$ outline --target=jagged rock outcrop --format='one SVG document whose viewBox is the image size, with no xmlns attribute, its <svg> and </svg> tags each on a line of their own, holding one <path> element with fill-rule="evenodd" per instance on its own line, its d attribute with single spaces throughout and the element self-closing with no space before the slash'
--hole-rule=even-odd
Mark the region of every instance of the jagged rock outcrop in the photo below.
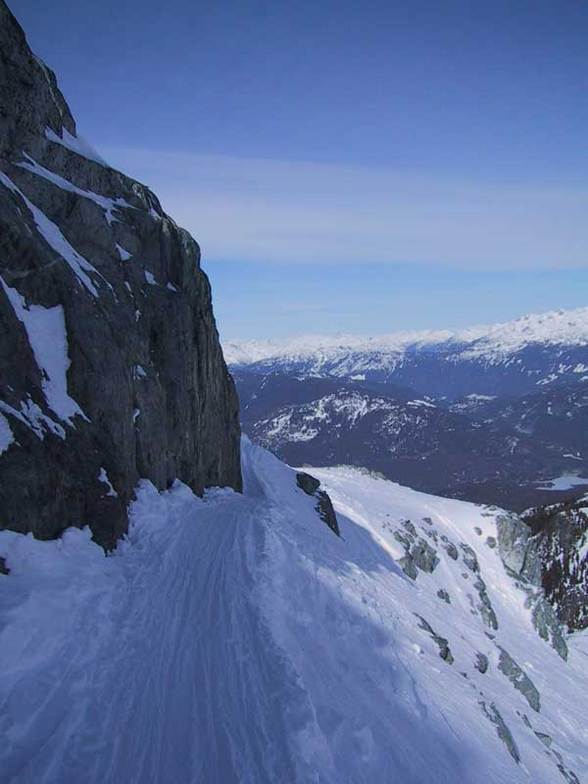
<svg viewBox="0 0 588 784">
<path fill-rule="evenodd" d="M 320 481 L 314 477 L 304 472 L 298 472 L 296 475 L 296 481 L 299 488 L 308 495 L 317 499 L 316 510 L 322 521 L 338 536 L 340 536 L 340 532 L 337 518 L 330 498 L 326 491 L 320 489 Z"/>
<path fill-rule="evenodd" d="M 588 624 L 588 498 L 582 498 L 576 501 L 529 510 L 523 516 L 505 515 L 498 518 L 498 547 L 501 558 L 510 573 L 525 585 L 541 588 L 540 592 L 529 592 L 529 605 L 533 607 L 533 619 L 538 631 L 544 639 L 551 639 L 553 645 L 564 656 L 565 643 L 557 622 L 564 625 L 571 631 L 586 628 Z"/>
<path fill-rule="evenodd" d="M 209 282 L 201 269 L 198 244 L 166 214 L 151 190 L 108 166 L 77 136 L 75 123 L 51 71 L 31 53 L 22 30 L 4 3 L 0 2 L 0 526 L 50 539 L 70 525 L 89 525 L 97 541 L 110 548 L 127 528 L 127 506 L 139 478 L 144 477 L 163 489 L 178 477 L 198 493 L 211 484 L 240 487 L 238 402 L 224 362 L 213 317 Z"/>
<path fill-rule="evenodd" d="M 564 503 L 532 510 L 523 515 L 523 521 L 533 532 L 533 541 L 532 552 L 541 565 L 541 584 L 546 597 L 555 610 L 559 619 L 571 631 L 588 628 L 588 496 L 573 502 Z"/>
</svg>

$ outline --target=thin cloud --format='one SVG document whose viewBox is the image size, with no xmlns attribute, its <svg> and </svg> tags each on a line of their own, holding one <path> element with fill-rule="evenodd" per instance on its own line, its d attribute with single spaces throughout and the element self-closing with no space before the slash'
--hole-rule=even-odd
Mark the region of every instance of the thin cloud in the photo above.
<svg viewBox="0 0 588 784">
<path fill-rule="evenodd" d="M 588 267 L 588 189 L 524 183 L 469 182 L 389 170 L 299 162 L 176 154 L 149 150 L 117 148 L 106 151 L 108 159 L 148 184 L 158 193 L 167 212 L 198 238 L 207 262 L 229 260 L 299 263 L 376 263 L 437 265 L 468 269 L 536 269 Z"/>
</svg>

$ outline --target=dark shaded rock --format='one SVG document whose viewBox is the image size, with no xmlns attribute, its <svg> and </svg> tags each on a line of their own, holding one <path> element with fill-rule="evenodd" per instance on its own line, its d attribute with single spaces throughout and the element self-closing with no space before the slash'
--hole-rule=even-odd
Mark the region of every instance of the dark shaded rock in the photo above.
<svg viewBox="0 0 588 784">
<path fill-rule="evenodd" d="M 485 583 L 479 575 L 474 583 L 474 588 L 477 590 L 480 601 L 478 609 L 486 625 L 493 630 L 498 630 L 498 621 L 487 592 Z"/>
<path fill-rule="evenodd" d="M 533 545 L 529 558 L 535 558 L 540 576 L 540 584 L 548 601 L 553 607 L 560 622 L 566 625 L 570 631 L 588 628 L 588 557 L 580 557 L 588 537 L 588 515 L 586 511 L 588 504 L 586 500 L 580 500 L 532 510 L 526 513 L 523 519 L 533 532 Z"/>
<path fill-rule="evenodd" d="M 492 536 L 488 536 L 486 539 L 486 545 L 492 549 L 496 548 L 497 544 L 496 538 Z"/>
<path fill-rule="evenodd" d="M 308 495 L 314 495 L 320 486 L 320 481 L 307 473 L 303 472 L 298 472 L 296 475 L 296 480 L 298 487 L 304 491 Z"/>
<path fill-rule="evenodd" d="M 77 139 L 75 123 L 51 71 L 32 54 L 14 17 L 0 0 L 0 411 L 14 439 L 0 456 L 0 526 L 46 538 L 56 537 L 67 526 L 89 525 L 97 542 L 110 549 L 127 529 L 127 506 L 141 477 L 163 490 L 178 477 L 197 493 L 214 484 L 241 488 L 238 403 L 233 383 L 225 365 L 212 312 L 210 284 L 200 267 L 200 251 L 194 239 L 165 214 L 151 190 L 108 166 Z M 31 315 L 50 322 L 59 361 L 49 367 L 38 340 L 27 328 Z"/>
<path fill-rule="evenodd" d="M 439 648 L 439 655 L 447 664 L 454 664 L 454 658 L 451 652 L 447 639 L 442 637 L 436 633 L 427 621 L 421 616 L 415 613 L 416 616 L 419 620 L 419 624 L 420 628 L 429 633 L 432 638 Z"/>
<path fill-rule="evenodd" d="M 304 472 L 297 472 L 296 477 L 296 481 L 299 488 L 308 495 L 317 498 L 316 510 L 319 516 L 336 535 L 340 537 L 340 533 L 337 518 L 330 497 L 326 492 L 320 489 L 320 481 L 311 475 Z"/>
<path fill-rule="evenodd" d="M 411 539 L 408 536 L 397 530 L 393 532 L 394 538 L 408 550 L 412 543 Z"/>
<path fill-rule="evenodd" d="M 449 557 L 457 561 L 459 556 L 458 551 L 454 544 L 450 542 L 447 542 L 444 549 L 445 549 Z"/>
<path fill-rule="evenodd" d="M 566 769 L 564 765 L 560 762 L 557 766 L 559 771 L 567 782 L 570 784 L 581 784 L 580 780 L 574 772 L 570 769 Z"/>
<path fill-rule="evenodd" d="M 415 527 L 413 523 L 409 520 L 403 520 L 405 521 L 401 521 L 401 524 L 405 529 L 407 531 L 414 537 L 418 536 L 417 535 L 417 532 Z"/>
<path fill-rule="evenodd" d="M 485 716 L 495 725 L 498 736 L 504 744 L 510 754 L 517 764 L 520 762 L 520 754 L 511 732 L 494 703 L 487 705 L 483 700 L 480 703 Z"/>
<path fill-rule="evenodd" d="M 463 553 L 463 558 L 464 562 L 470 571 L 477 573 L 480 571 L 478 562 L 476 554 L 474 550 L 468 545 L 464 543 L 460 543 L 460 547 Z"/>
<path fill-rule="evenodd" d="M 487 656 L 477 651 L 476 656 L 476 660 L 474 666 L 481 674 L 485 674 L 487 672 L 489 664 Z"/>
<path fill-rule="evenodd" d="M 437 596 L 444 601 L 449 604 L 451 603 L 449 593 L 444 589 L 439 589 L 437 592 Z"/>
<path fill-rule="evenodd" d="M 483 535 L 482 534 L 482 530 L 480 527 L 476 526 L 474 528 L 475 533 L 479 536 Z"/>
<path fill-rule="evenodd" d="M 8 567 L 4 558 L 0 556 L 0 574 L 7 575 L 10 573 L 10 569 Z"/>
<path fill-rule="evenodd" d="M 540 711 L 540 696 L 538 691 L 529 677 L 504 648 L 498 646 L 500 652 L 498 668 L 510 680 L 513 685 L 525 698 L 532 709 L 538 712 Z"/>
<path fill-rule="evenodd" d="M 425 523 L 431 526 L 433 525 L 433 522 L 431 518 L 427 516 L 422 518 Z"/>
<path fill-rule="evenodd" d="M 542 588 L 545 597 L 553 609 L 558 622 L 567 626 L 570 631 L 588 627 L 588 558 L 580 558 L 583 545 L 588 537 L 588 517 L 585 513 L 586 502 L 581 500 L 530 510 L 522 518 L 512 515 L 502 516 L 497 519 L 499 553 L 508 571 L 522 583 Z M 534 610 L 534 623 L 541 636 L 550 642 L 559 654 L 563 655 L 565 641 L 561 629 L 557 631 L 551 618 L 545 617 L 544 609 L 538 606 Z"/>
<path fill-rule="evenodd" d="M 562 630 L 560 623 L 554 610 L 543 596 L 539 595 L 533 598 L 532 622 L 540 637 L 550 643 L 563 660 L 567 660 L 568 654 L 568 648 Z"/>
<path fill-rule="evenodd" d="M 410 554 L 418 568 L 428 573 L 432 573 L 440 562 L 435 549 L 428 544 L 425 539 L 419 538 L 419 540 L 412 546 Z"/>
<path fill-rule="evenodd" d="M 330 497 L 325 491 L 319 490 L 317 494 L 318 499 L 317 510 L 320 517 L 337 536 L 340 536 L 340 532 L 336 515 Z"/>
<path fill-rule="evenodd" d="M 553 740 L 551 736 L 547 734 L 538 731 L 534 731 L 534 733 L 539 740 L 548 748 L 550 748 Z"/>
<path fill-rule="evenodd" d="M 540 585 L 541 577 L 541 568 L 537 558 L 537 543 L 534 539 L 532 530 L 517 515 L 499 515 L 497 519 L 497 530 L 499 554 L 505 566 L 513 576 L 524 579 L 535 585 Z"/>
<path fill-rule="evenodd" d="M 406 555 L 399 559 L 399 564 L 406 575 L 411 579 L 416 580 L 418 576 L 418 571 L 414 562 L 414 561 L 410 555 Z"/>
</svg>

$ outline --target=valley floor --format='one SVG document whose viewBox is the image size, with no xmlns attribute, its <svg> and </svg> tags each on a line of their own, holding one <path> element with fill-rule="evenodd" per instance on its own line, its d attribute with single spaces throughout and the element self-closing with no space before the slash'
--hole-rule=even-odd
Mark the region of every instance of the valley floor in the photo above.
<svg viewBox="0 0 588 784">
<path fill-rule="evenodd" d="M 85 531 L 69 529 L 59 541 L 41 542 L 10 532 L 0 532 L 0 552 L 12 571 L 0 579 L 0 766 L 2 781 L 24 784 L 173 784 L 355 783 L 451 784 L 580 782 L 588 771 L 588 731 L 585 708 L 588 691 L 588 637 L 579 634 L 571 643 L 567 663 L 536 634 L 524 604 L 525 594 L 512 585 L 487 537 L 495 534 L 495 515 L 471 504 L 427 496 L 349 469 L 313 470 L 333 496 L 343 536 L 339 540 L 316 515 L 313 500 L 296 488 L 293 472 L 267 453 L 244 442 L 245 495 L 217 489 L 199 500 L 182 484 L 161 495 L 145 482 L 133 507 L 129 537 L 107 559 Z M 435 546 L 438 564 L 411 580 L 398 565 L 404 551 L 396 535 L 408 518 Z M 498 667 L 501 646 L 530 678 L 540 698 L 539 711 Z M 493 631 L 484 625 L 473 584 L 483 576 L 499 627 Z M 469 570 L 462 544 L 476 551 L 479 572 Z M 442 536 L 456 544 L 459 558 L 448 557 Z M 441 657 L 437 636 L 449 645 L 452 661 Z M 485 674 L 476 669 L 479 653 L 488 660 Z M 438 596 L 445 589 L 450 604 Z"/>
</svg>

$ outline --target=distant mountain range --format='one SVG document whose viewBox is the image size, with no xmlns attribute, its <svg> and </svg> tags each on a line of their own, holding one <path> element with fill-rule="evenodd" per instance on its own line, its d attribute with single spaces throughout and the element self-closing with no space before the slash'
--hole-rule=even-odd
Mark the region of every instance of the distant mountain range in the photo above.
<svg viewBox="0 0 588 784">
<path fill-rule="evenodd" d="M 425 491 L 502 505 L 515 510 L 572 497 L 582 492 L 582 477 L 588 476 L 588 308 L 527 316 L 509 323 L 450 332 L 399 333 L 375 338 L 352 337 L 311 337 L 277 341 L 254 341 L 224 344 L 224 352 L 239 388 L 243 427 L 252 437 L 292 464 L 349 464 L 373 469 L 392 479 Z"/>
</svg>

